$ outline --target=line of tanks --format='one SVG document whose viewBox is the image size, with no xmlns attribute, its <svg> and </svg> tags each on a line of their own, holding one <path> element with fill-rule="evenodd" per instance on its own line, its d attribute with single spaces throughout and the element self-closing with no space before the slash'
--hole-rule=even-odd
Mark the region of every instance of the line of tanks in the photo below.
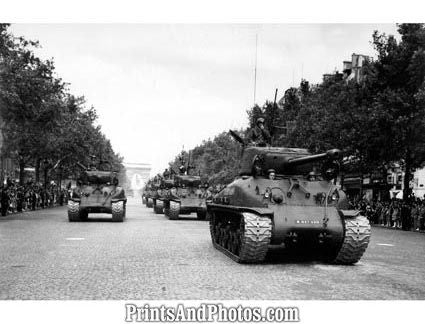
<svg viewBox="0 0 425 324">
<path fill-rule="evenodd" d="M 369 221 L 356 210 L 349 210 L 346 195 L 336 183 L 342 156 L 342 152 L 336 149 L 313 155 L 304 149 L 295 148 L 247 146 L 244 142 L 238 177 L 210 199 L 199 193 L 200 177 L 183 174 L 175 175 L 167 179 L 157 179 L 149 182 L 142 194 L 144 204 L 159 214 L 164 213 L 170 220 L 178 219 L 180 214 L 197 213 L 198 219 L 208 219 L 212 243 L 214 247 L 236 261 L 242 263 L 252 263 L 263 262 L 273 246 L 279 246 L 300 255 L 309 254 L 331 263 L 350 265 L 359 261 L 369 244 L 371 232 Z"/>
<path fill-rule="evenodd" d="M 180 174 L 175 174 L 171 173 L 167 176 L 163 176 L 157 175 L 147 183 L 142 193 L 142 201 L 148 208 L 152 208 L 156 214 L 163 214 L 171 220 L 175 220 L 179 219 L 180 215 L 188 215 L 195 212 L 198 220 L 206 220 L 207 210 L 207 204 L 212 198 L 207 188 L 201 184 L 201 176 L 187 174 L 186 168 L 182 168 Z"/>
</svg>

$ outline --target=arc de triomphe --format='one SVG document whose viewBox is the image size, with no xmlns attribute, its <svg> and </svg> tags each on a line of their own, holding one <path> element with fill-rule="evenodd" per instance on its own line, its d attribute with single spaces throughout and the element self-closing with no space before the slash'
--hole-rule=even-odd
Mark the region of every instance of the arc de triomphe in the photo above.
<svg viewBox="0 0 425 324">
<path fill-rule="evenodd" d="M 124 163 L 126 171 L 126 176 L 129 182 L 128 185 L 130 189 L 132 189 L 134 194 L 143 188 L 144 184 L 148 181 L 151 168 L 151 164 L 141 163 Z"/>
</svg>

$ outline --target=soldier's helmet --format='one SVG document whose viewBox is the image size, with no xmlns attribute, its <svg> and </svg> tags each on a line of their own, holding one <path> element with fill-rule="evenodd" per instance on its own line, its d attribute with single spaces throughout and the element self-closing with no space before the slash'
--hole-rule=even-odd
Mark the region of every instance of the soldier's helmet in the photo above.
<svg viewBox="0 0 425 324">
<path fill-rule="evenodd" d="M 265 121 L 264 118 L 260 117 L 261 118 L 257 118 L 256 124 L 259 125 L 257 124 L 263 123 L 263 125 Z"/>
</svg>

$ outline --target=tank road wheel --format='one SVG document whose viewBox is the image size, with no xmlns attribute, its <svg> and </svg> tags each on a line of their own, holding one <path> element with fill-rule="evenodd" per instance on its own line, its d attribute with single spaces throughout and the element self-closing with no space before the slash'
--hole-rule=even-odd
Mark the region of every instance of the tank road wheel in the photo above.
<svg viewBox="0 0 425 324">
<path fill-rule="evenodd" d="M 112 221 L 115 222 L 123 222 L 123 220 L 125 216 L 125 205 L 123 201 L 120 201 L 112 203 Z"/>
<path fill-rule="evenodd" d="M 81 221 L 80 214 L 80 204 L 71 200 L 69 200 L 68 203 L 68 218 L 70 222 L 72 222 Z"/>
<path fill-rule="evenodd" d="M 198 211 L 197 214 L 197 219 L 200 220 L 205 220 L 207 215 L 206 211 Z"/>
<path fill-rule="evenodd" d="M 154 208 L 155 215 L 156 214 L 163 214 L 164 212 L 163 210 L 164 206 L 163 201 L 157 200 L 156 199 L 156 203 L 155 203 L 153 208 Z"/>
<path fill-rule="evenodd" d="M 167 217 L 171 220 L 176 220 L 179 218 L 180 210 L 180 204 L 176 202 L 172 201 L 170 201 L 169 204 L 168 214 Z"/>
<path fill-rule="evenodd" d="M 213 213 L 210 222 L 210 229 L 213 245 L 218 249 L 223 252 L 234 260 L 241 263 L 248 263 L 261 262 L 265 259 L 271 239 L 272 226 L 271 219 L 265 216 L 261 216 L 251 213 L 247 213 L 228 215 L 220 215 L 218 216 Z"/>
<path fill-rule="evenodd" d="M 152 208 L 153 206 L 153 199 L 152 198 L 148 198 L 147 201 L 146 205 L 148 208 Z"/>
<path fill-rule="evenodd" d="M 353 264 L 359 261 L 366 249 L 368 245 L 370 240 L 371 228 L 369 222 L 366 217 L 362 216 L 355 217 L 345 218 L 345 227 L 344 240 L 340 249 L 336 257 L 333 261 L 333 263 L 346 265 Z"/>
</svg>

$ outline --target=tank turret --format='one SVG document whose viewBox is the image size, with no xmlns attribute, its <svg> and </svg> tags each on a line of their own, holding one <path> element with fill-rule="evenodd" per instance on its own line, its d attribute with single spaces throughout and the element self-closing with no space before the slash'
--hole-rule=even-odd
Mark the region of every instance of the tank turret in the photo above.
<svg viewBox="0 0 425 324">
<path fill-rule="evenodd" d="M 239 175 L 248 175 L 259 176 L 267 174 L 268 170 L 273 169 L 277 175 L 307 175 L 313 170 L 315 165 L 321 163 L 321 173 L 324 178 L 329 179 L 335 178 L 339 170 L 339 160 L 343 158 L 341 151 L 337 149 L 333 149 L 323 153 L 312 155 L 306 149 L 292 148 L 277 148 L 249 147 L 244 150 L 241 161 Z"/>
</svg>

